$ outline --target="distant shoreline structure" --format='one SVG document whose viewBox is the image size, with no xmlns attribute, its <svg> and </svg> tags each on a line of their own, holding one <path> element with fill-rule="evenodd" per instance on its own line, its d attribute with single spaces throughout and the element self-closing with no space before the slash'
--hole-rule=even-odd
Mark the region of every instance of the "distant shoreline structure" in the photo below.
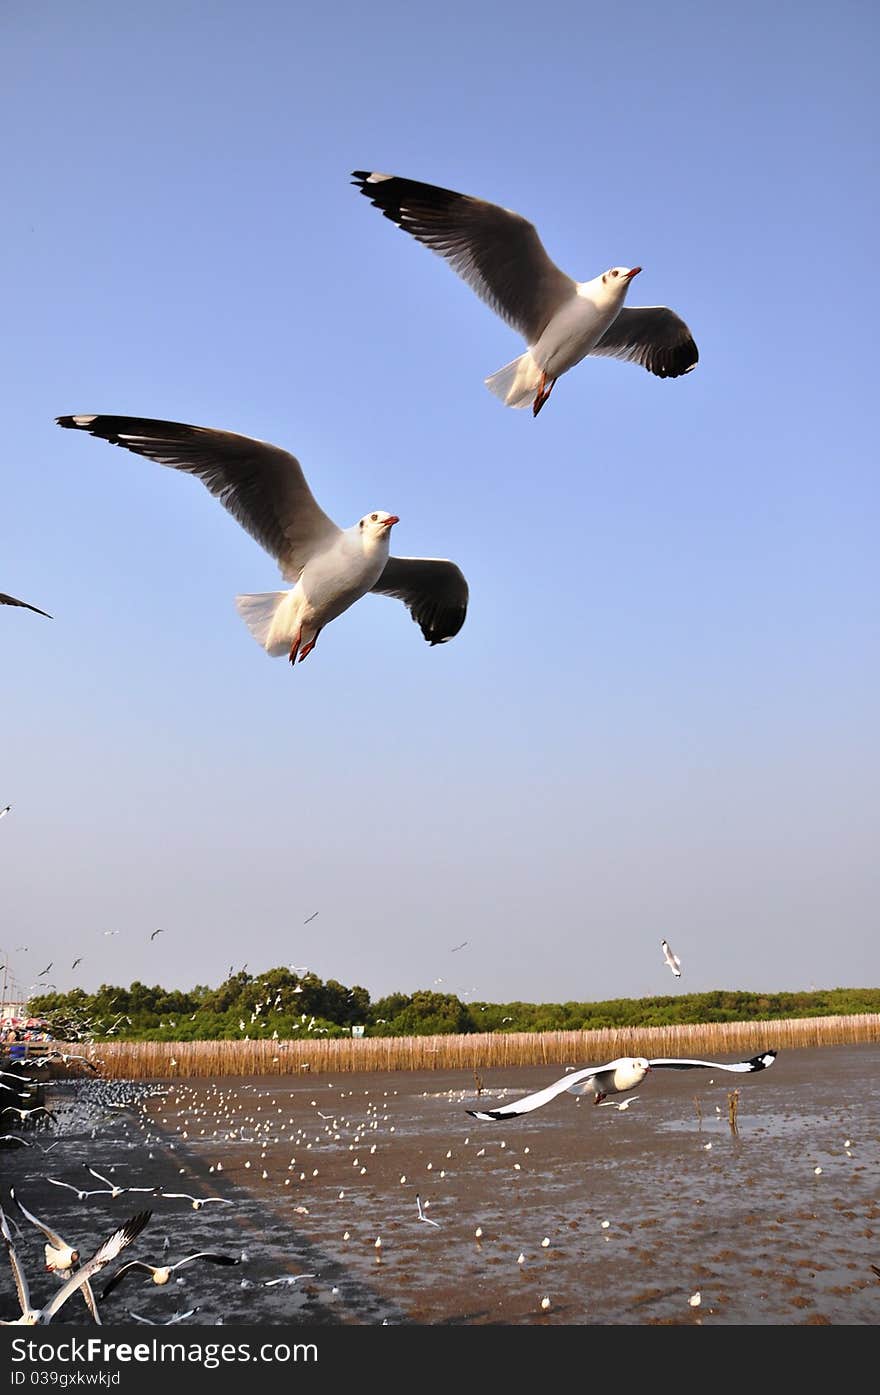
<svg viewBox="0 0 880 1395">
<path fill-rule="evenodd" d="M 748 1056 L 765 1049 L 784 1050 L 880 1042 L 880 1013 L 753 1021 L 584 1030 L 397 1037 L 334 1038 L 310 1041 L 248 1040 L 96 1042 L 86 1049 L 105 1079 L 152 1079 L 292 1075 L 301 1072 L 326 1073 L 469 1070 L 578 1063 L 627 1055 L 668 1056 L 740 1053 Z M 82 1043 L 70 1049 L 83 1052 Z M 52 1071 L 66 1077 L 71 1071 Z"/>
</svg>

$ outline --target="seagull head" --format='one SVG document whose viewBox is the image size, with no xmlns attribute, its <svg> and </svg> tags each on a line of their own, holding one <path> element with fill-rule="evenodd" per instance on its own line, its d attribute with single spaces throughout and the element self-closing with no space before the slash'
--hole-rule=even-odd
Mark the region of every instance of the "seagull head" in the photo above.
<svg viewBox="0 0 880 1395">
<path fill-rule="evenodd" d="M 641 1083 L 651 1068 L 649 1061 L 645 1058 L 623 1058 L 617 1062 L 613 1077 L 613 1084 L 616 1092 L 624 1092 L 632 1089 Z"/>
<path fill-rule="evenodd" d="M 399 520 L 399 516 L 379 510 L 364 516 L 357 525 L 357 529 L 365 548 L 372 548 L 378 546 L 388 547 L 391 529 Z"/>
<path fill-rule="evenodd" d="M 642 268 L 637 266 L 633 268 L 617 267 L 611 268 L 602 274 L 601 281 L 607 289 L 622 298 L 625 294 L 633 278 L 641 272 Z"/>
</svg>

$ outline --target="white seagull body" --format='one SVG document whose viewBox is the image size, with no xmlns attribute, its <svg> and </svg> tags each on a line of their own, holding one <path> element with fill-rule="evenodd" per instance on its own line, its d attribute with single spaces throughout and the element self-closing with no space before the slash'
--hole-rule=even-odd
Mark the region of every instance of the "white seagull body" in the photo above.
<svg viewBox="0 0 880 1395">
<path fill-rule="evenodd" d="M 533 225 L 521 216 L 492 203 L 421 182 L 375 172 L 354 171 L 353 182 L 388 219 L 448 261 L 479 296 L 527 340 L 527 352 L 485 380 L 490 390 L 511 408 L 531 406 L 535 417 L 549 396 L 556 379 L 588 355 L 604 355 L 640 364 L 658 377 L 678 377 L 692 370 L 698 360 L 698 351 L 687 325 L 670 309 L 660 306 L 623 308 L 630 283 L 642 268 L 614 267 L 586 282 L 575 282 L 550 260 Z"/>
<path fill-rule="evenodd" d="M 671 970 L 674 976 L 681 977 L 681 964 L 680 960 L 672 951 L 666 940 L 661 940 L 661 947 L 664 957 L 665 962 Z"/>
<path fill-rule="evenodd" d="M 567 1075 L 541 1090 L 496 1110 L 486 1111 L 467 1110 L 470 1115 L 483 1120 L 496 1120 L 519 1116 L 540 1108 L 558 1095 L 567 1091 L 578 1096 L 593 1091 L 595 1104 L 601 1103 L 608 1095 L 628 1092 L 637 1087 L 653 1069 L 678 1069 L 707 1068 L 737 1073 L 750 1073 L 770 1068 L 778 1052 L 771 1050 L 744 1062 L 728 1064 L 685 1058 L 619 1058 L 603 1065 L 587 1068 Z"/>
<path fill-rule="evenodd" d="M 315 646 L 321 629 L 370 591 L 402 599 L 431 645 L 448 641 L 460 630 L 466 617 L 468 586 L 459 568 L 449 560 L 389 557 L 390 530 L 399 520 L 397 516 L 380 510 L 366 515 L 348 529 L 340 529 L 316 503 L 297 459 L 277 446 L 229 432 L 158 420 L 98 415 L 57 417 L 60 426 L 84 431 L 170 467 L 197 476 L 277 562 L 292 590 L 236 597 L 237 608 L 254 637 L 271 656 L 287 654 L 291 663 L 304 659 Z"/>
</svg>

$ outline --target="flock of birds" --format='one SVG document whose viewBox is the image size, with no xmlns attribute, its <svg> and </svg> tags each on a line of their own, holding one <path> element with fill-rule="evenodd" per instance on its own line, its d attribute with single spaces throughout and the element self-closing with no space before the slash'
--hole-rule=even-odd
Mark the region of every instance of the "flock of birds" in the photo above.
<svg viewBox="0 0 880 1395">
<path fill-rule="evenodd" d="M 369 512 L 348 528 L 340 528 L 317 503 L 298 460 L 281 447 L 224 430 L 148 418 L 83 413 L 58 416 L 58 426 L 88 434 L 200 479 L 241 525 L 275 559 L 290 590 L 237 596 L 238 610 L 257 642 L 271 655 L 287 655 L 291 664 L 303 661 L 314 648 L 324 627 L 369 592 L 402 600 L 430 645 L 443 644 L 457 635 L 466 620 L 469 586 L 458 565 L 447 559 L 391 556 L 389 538 L 400 517 L 383 509 Z M 683 377 L 697 365 L 699 354 L 688 325 L 665 306 L 628 307 L 625 302 L 632 283 L 643 268 L 615 266 L 582 283 L 571 278 L 550 259 L 531 221 L 494 203 L 419 181 L 370 171 L 354 171 L 353 183 L 381 214 L 445 260 L 484 301 L 526 340 L 527 351 L 486 379 L 487 386 L 509 406 L 540 412 L 559 378 L 587 356 L 605 356 L 639 364 L 659 378 Z M 38 611 L 36 607 L 5 594 L 0 601 Z"/>
</svg>

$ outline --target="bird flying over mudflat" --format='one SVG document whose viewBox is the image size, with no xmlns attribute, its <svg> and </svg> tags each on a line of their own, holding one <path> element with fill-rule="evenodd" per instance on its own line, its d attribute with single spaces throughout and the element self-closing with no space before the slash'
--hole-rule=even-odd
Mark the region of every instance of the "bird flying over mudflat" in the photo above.
<svg viewBox="0 0 880 1395">
<path fill-rule="evenodd" d="M 776 1050 L 769 1050 L 744 1062 L 729 1064 L 686 1058 L 619 1058 L 606 1064 L 587 1068 L 564 1076 L 543 1089 L 495 1110 L 480 1111 L 468 1110 L 469 1115 L 484 1120 L 496 1120 L 523 1115 L 541 1107 L 563 1092 L 581 1095 L 593 1091 L 595 1104 L 600 1104 L 608 1095 L 628 1092 L 640 1085 L 650 1071 L 657 1069 L 687 1070 L 697 1068 L 706 1068 L 736 1073 L 751 1073 L 764 1070 L 773 1065 L 777 1055 Z"/>
</svg>

